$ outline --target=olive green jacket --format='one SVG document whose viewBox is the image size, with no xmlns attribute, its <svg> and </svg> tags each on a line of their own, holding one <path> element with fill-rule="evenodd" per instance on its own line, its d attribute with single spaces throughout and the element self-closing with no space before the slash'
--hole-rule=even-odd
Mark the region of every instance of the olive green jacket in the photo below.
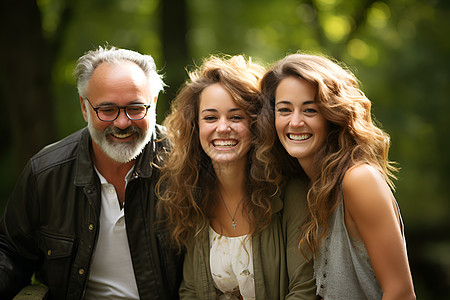
<svg viewBox="0 0 450 300">
<path fill-rule="evenodd" d="M 306 187 L 300 180 L 290 181 L 285 190 L 284 201 L 278 197 L 273 198 L 272 206 L 273 216 L 269 226 L 254 236 L 252 240 L 254 274 L 255 278 L 255 290 L 256 300 L 297 299 L 316 299 L 315 292 L 316 288 L 313 276 L 313 262 L 308 262 L 298 250 L 299 228 L 305 215 Z M 209 300 L 218 299 L 220 292 L 215 289 L 213 280 L 210 270 L 210 248 L 208 227 L 198 234 L 187 250 L 184 263 L 183 276 L 183 281 L 180 288 L 180 299 L 200 299 Z"/>
</svg>

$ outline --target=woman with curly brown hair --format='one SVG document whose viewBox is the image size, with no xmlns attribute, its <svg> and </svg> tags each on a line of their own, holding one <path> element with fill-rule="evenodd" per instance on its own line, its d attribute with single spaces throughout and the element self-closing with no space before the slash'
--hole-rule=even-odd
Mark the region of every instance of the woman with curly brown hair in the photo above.
<svg viewBox="0 0 450 300">
<path fill-rule="evenodd" d="M 288 235 L 298 235 L 297 220 L 305 215 L 295 193 L 280 195 L 274 182 L 266 181 L 263 166 L 254 156 L 255 122 L 262 105 L 259 89 L 259 81 L 265 71 L 263 67 L 242 56 L 224 57 L 212 56 L 204 61 L 201 67 L 189 73 L 190 79 L 179 92 L 164 123 L 173 146 L 158 185 L 160 200 L 159 208 L 172 230 L 173 241 L 180 250 L 186 250 L 183 281 L 180 288 L 180 299 L 315 299 L 315 285 L 312 265 L 301 254 L 291 251 L 286 255 L 287 248 L 296 250 L 298 241 Z M 284 214 L 283 205 L 290 200 L 296 208 Z M 303 192 L 306 199 L 306 188 Z"/>
<path fill-rule="evenodd" d="M 313 254 L 317 293 L 325 299 L 415 299 L 414 291 L 404 238 L 403 225 L 396 201 L 391 191 L 394 187 L 392 180 L 397 169 L 388 159 L 389 137 L 372 119 L 370 101 L 359 88 L 358 80 L 346 67 L 323 56 L 297 53 L 289 55 L 272 66 L 261 80 L 261 88 L 264 100 L 264 106 L 258 122 L 259 130 L 265 134 L 256 156 L 266 163 L 267 172 L 274 172 L 280 176 L 296 171 L 305 173 L 309 179 L 309 191 L 307 197 L 308 214 L 302 229 L 299 246 L 304 254 Z"/>
</svg>

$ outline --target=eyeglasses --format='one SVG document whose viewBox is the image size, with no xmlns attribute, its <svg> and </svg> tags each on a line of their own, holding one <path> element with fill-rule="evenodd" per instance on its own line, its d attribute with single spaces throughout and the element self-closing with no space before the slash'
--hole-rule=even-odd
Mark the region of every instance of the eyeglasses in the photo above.
<svg viewBox="0 0 450 300">
<path fill-rule="evenodd" d="M 85 98 L 96 113 L 99 120 L 106 122 L 111 122 L 117 119 L 120 113 L 120 110 L 123 109 L 126 115 L 129 119 L 134 121 L 142 119 L 146 117 L 148 109 L 152 106 L 151 105 L 141 104 L 135 104 L 124 106 L 114 106 L 110 105 L 106 106 L 93 107 L 89 99 L 86 96 Z"/>
</svg>

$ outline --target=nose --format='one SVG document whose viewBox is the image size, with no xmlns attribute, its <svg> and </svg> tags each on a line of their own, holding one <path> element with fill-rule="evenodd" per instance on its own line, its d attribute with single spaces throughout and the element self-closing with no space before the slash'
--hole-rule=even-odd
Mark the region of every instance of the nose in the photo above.
<svg viewBox="0 0 450 300">
<path fill-rule="evenodd" d="M 292 116 L 292 118 L 289 124 L 291 127 L 296 128 L 304 126 L 305 124 L 302 114 L 299 112 L 294 112 Z"/>
<path fill-rule="evenodd" d="M 132 121 L 127 117 L 124 109 L 121 109 L 117 118 L 113 121 L 115 127 L 122 129 L 129 128 L 127 127 L 131 126 Z"/>
<path fill-rule="evenodd" d="M 223 132 L 227 132 L 231 131 L 230 124 L 229 126 L 229 122 L 226 118 L 223 118 L 219 119 L 216 130 L 216 132 L 222 133 Z"/>
</svg>

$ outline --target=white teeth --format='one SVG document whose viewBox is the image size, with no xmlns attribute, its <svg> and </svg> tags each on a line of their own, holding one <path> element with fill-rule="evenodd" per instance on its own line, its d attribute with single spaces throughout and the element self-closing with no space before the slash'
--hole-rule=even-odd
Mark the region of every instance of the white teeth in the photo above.
<svg viewBox="0 0 450 300">
<path fill-rule="evenodd" d="M 294 140 L 300 141 L 305 140 L 311 137 L 313 135 L 311 134 L 288 134 L 289 139 Z"/>
<path fill-rule="evenodd" d="M 123 139 L 128 137 L 132 135 L 133 133 L 131 132 L 129 133 L 122 134 L 118 133 L 112 134 L 117 138 Z"/>
<path fill-rule="evenodd" d="M 233 140 L 216 140 L 212 142 L 215 147 L 234 147 L 237 143 L 237 141 Z"/>
</svg>

